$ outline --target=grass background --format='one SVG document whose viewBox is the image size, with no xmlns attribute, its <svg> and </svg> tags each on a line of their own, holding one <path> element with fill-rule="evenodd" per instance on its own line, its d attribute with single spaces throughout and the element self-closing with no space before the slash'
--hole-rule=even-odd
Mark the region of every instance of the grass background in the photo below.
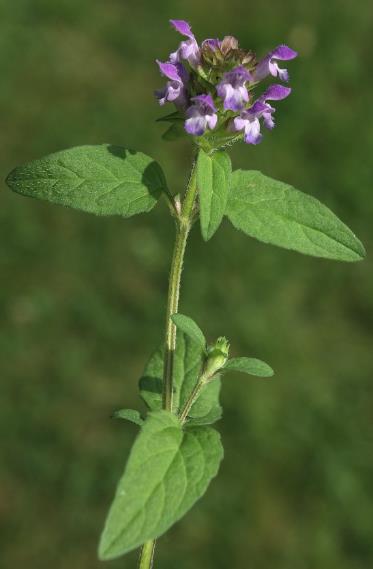
<svg viewBox="0 0 373 569">
<path fill-rule="evenodd" d="M 218 425 L 227 453 L 221 471 L 203 500 L 159 542 L 156 567 L 167 569 L 367 569 L 373 565 L 372 339 L 373 305 L 371 260 L 373 117 L 371 110 L 373 76 L 371 72 L 373 12 L 370 0 L 353 3 L 346 0 L 268 0 L 264 3 L 165 0 L 137 2 L 118 0 L 2 0 L 0 8 L 0 148 L 1 179 L 17 164 L 74 145 L 108 142 L 140 149 L 162 162 L 171 186 L 180 191 L 187 177 L 191 149 L 185 141 L 170 145 L 160 140 L 159 111 L 151 93 L 162 84 L 153 59 L 165 59 L 179 39 L 166 23 L 170 17 L 190 19 L 199 38 L 234 34 L 244 46 L 263 54 L 278 43 L 287 42 L 301 54 L 290 66 L 294 91 L 290 99 L 278 104 L 277 128 L 257 148 L 240 146 L 232 150 L 233 167 L 255 168 L 319 197 L 350 225 L 367 246 L 368 260 L 359 264 L 340 264 L 306 257 L 260 244 L 235 231 L 227 222 L 207 245 L 194 230 L 187 254 L 181 308 L 200 322 L 211 340 L 223 333 L 232 341 L 233 355 L 252 355 L 270 362 L 277 374 L 271 382 L 232 376 L 223 386 L 224 420 Z M 104 566 L 96 560 L 96 541 L 137 428 L 109 420 L 113 408 L 139 406 L 135 385 L 150 351 L 158 344 L 162 333 L 173 227 L 162 204 L 152 213 L 127 220 L 98 218 L 12 195 L 2 184 L 0 196 L 0 451 L 0 567 L 6 569 L 92 569 Z M 137 552 L 106 565 L 114 569 L 135 567 Z"/>
</svg>

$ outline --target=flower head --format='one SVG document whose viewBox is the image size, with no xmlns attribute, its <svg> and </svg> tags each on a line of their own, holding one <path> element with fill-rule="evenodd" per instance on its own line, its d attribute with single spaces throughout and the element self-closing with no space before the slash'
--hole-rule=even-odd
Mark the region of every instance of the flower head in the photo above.
<svg viewBox="0 0 373 569">
<path fill-rule="evenodd" d="M 223 99 L 224 109 L 227 110 L 238 111 L 243 109 L 249 100 L 249 95 L 245 83 L 251 80 L 252 76 L 246 68 L 242 66 L 240 66 L 224 74 L 223 78 L 218 84 L 216 88 L 218 96 Z"/>
<path fill-rule="evenodd" d="M 188 108 L 186 112 L 185 130 L 190 134 L 197 136 L 201 136 L 208 129 L 214 129 L 217 123 L 217 111 L 212 98 L 208 93 L 207 95 L 200 95 L 192 98 L 193 105 Z"/>
<path fill-rule="evenodd" d="M 276 60 L 286 61 L 291 60 L 297 57 L 297 52 L 285 45 L 280 45 L 270 52 L 259 62 L 254 75 L 256 81 L 260 81 L 269 75 L 276 77 L 278 76 L 280 80 L 288 82 L 289 78 L 289 74 L 287 69 L 281 69 L 278 65 Z"/>
<path fill-rule="evenodd" d="M 283 99 L 289 95 L 291 90 L 281 85 L 270 85 L 262 95 L 255 98 L 254 92 L 262 80 L 271 75 L 285 81 L 289 79 L 288 71 L 279 67 L 278 62 L 290 60 L 298 55 L 295 51 L 284 45 L 278 46 L 258 62 L 254 53 L 240 48 L 238 40 L 234 37 L 227 35 L 221 40 L 217 38 L 206 39 L 199 45 L 189 23 L 183 20 L 170 20 L 172 27 L 184 37 L 177 49 L 170 56 L 167 62 L 157 61 L 161 73 L 167 80 L 165 87 L 155 93 L 161 106 L 170 101 L 176 105 L 177 112 L 168 116 L 163 119 L 172 122 L 183 120 L 186 132 L 201 139 L 197 143 L 209 149 L 217 149 L 237 141 L 242 138 L 236 134 L 242 131 L 244 141 L 251 144 L 256 144 L 262 140 L 261 125 L 271 130 L 275 126 L 274 117 L 275 110 L 269 102 Z"/>
</svg>

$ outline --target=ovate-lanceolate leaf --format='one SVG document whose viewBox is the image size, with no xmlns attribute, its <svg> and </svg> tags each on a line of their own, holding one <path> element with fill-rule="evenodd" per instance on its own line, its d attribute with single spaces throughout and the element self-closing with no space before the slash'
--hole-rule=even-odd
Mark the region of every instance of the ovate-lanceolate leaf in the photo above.
<svg viewBox="0 0 373 569">
<path fill-rule="evenodd" d="M 131 409 L 120 409 L 113 412 L 113 418 L 126 420 L 135 424 L 139 426 L 143 426 L 144 420 L 141 416 L 139 412 L 139 411 Z"/>
<path fill-rule="evenodd" d="M 316 199 L 301 192 L 286 184 L 271 179 L 256 171 L 249 171 L 237 170 L 232 176 L 231 190 L 227 207 L 226 214 L 235 227 L 243 231 L 248 235 L 261 241 L 310 255 L 343 261 L 359 261 L 366 255 L 363 245 L 346 225 L 336 217 L 334 213 Z"/>
<path fill-rule="evenodd" d="M 178 330 L 177 337 L 177 345 L 174 357 L 173 392 L 173 410 L 176 414 L 183 408 L 197 382 L 202 370 L 204 355 L 202 347 L 188 336 Z M 147 364 L 140 380 L 140 394 L 150 410 L 160 410 L 162 405 L 163 370 L 164 366 L 164 345 L 154 352 Z M 205 385 L 198 399 L 191 408 L 188 418 L 188 424 L 205 424 L 212 423 L 221 418 L 222 410 L 218 400 L 222 381 L 218 378 Z"/>
<path fill-rule="evenodd" d="M 150 413 L 133 446 L 123 475 L 119 482 L 114 500 L 111 506 L 99 546 L 99 557 L 104 560 L 115 558 L 141 545 L 148 540 L 157 538 L 161 535 L 186 513 L 205 492 L 211 479 L 216 475 L 223 453 L 219 433 L 210 427 L 198 427 L 183 429 L 177 417 L 166 411 Z"/>
<path fill-rule="evenodd" d="M 18 167 L 10 173 L 7 179 L 8 186 L 17 193 L 99 215 L 119 215 L 126 217 L 152 210 L 162 191 L 166 189 L 166 181 L 161 167 L 151 158 L 145 154 L 110 145 L 99 145 L 97 146 L 83 146 L 61 151 Z"/>
<path fill-rule="evenodd" d="M 204 335 L 202 331 L 199 327 L 194 320 L 187 316 L 179 313 L 177 313 L 173 315 L 172 314 L 171 318 L 177 328 L 183 332 L 193 340 L 204 350 L 206 349 L 206 340 Z"/>
<path fill-rule="evenodd" d="M 254 358 L 242 357 L 234 358 L 228 360 L 226 364 L 224 365 L 223 370 L 228 371 L 235 371 L 244 373 L 260 377 L 270 377 L 274 375 L 273 369 L 269 365 L 262 361 L 258 359 Z"/>
<path fill-rule="evenodd" d="M 223 151 L 218 151 L 211 154 L 208 154 L 201 150 L 199 152 L 196 166 L 197 170 L 197 184 L 199 192 L 200 206 L 200 219 L 202 236 L 206 241 L 211 238 L 218 228 L 223 218 L 226 208 L 230 184 L 232 167 L 229 155 Z"/>
</svg>

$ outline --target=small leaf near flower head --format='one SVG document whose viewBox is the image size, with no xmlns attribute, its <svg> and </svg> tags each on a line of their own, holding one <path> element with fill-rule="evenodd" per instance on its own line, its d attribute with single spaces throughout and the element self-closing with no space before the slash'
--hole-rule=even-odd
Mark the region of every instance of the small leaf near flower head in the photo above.
<svg viewBox="0 0 373 569">
<path fill-rule="evenodd" d="M 186 137 L 188 136 L 182 124 L 178 123 L 173 123 L 162 135 L 162 139 L 168 142 L 172 142 L 179 139 L 180 138 Z"/>
<path fill-rule="evenodd" d="M 260 377 L 270 377 L 274 375 L 274 372 L 270 366 L 264 362 L 258 359 L 254 358 L 242 357 L 229 359 L 222 370 L 225 371 L 235 371 L 244 373 Z"/>
<path fill-rule="evenodd" d="M 199 327 L 194 320 L 187 316 L 179 313 L 171 315 L 171 318 L 176 327 L 198 344 L 205 352 L 206 348 L 206 340 L 204 335 L 202 331 Z"/>
<path fill-rule="evenodd" d="M 180 111 L 175 111 L 175 112 L 165 115 L 156 119 L 156 122 L 169 122 L 173 123 L 174 122 L 183 121 L 184 119 L 185 118 L 181 115 Z"/>
<path fill-rule="evenodd" d="M 205 241 L 209 240 L 214 234 L 220 225 L 223 218 L 228 197 L 232 167 L 229 155 L 225 151 L 220 151 L 208 154 L 201 149 L 199 153 L 196 166 L 197 170 L 197 183 L 199 192 L 200 204 L 200 222 L 202 235 Z"/>
</svg>

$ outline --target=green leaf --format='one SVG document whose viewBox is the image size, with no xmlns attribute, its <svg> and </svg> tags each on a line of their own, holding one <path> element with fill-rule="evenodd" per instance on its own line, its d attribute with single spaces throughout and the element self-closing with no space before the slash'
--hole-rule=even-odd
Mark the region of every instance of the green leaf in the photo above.
<svg viewBox="0 0 373 569">
<path fill-rule="evenodd" d="M 18 167 L 10 173 L 6 181 L 9 187 L 17 193 L 99 215 L 119 215 L 126 217 L 151 210 L 155 205 L 162 191 L 167 189 L 165 178 L 161 167 L 151 158 L 141 153 L 110 145 L 101 145 L 97 146 L 83 146 L 61 151 Z"/>
<path fill-rule="evenodd" d="M 220 151 L 210 154 L 200 150 L 198 156 L 196 168 L 197 168 L 197 183 L 199 192 L 200 206 L 200 219 L 202 236 L 206 241 L 211 238 L 218 228 L 225 213 L 229 190 L 231 175 L 231 162 L 229 156 L 226 152 Z"/>
<path fill-rule="evenodd" d="M 140 426 L 144 425 L 144 421 L 141 416 L 139 412 L 140 411 L 129 409 L 119 409 L 121 410 L 117 410 L 113 413 L 112 417 L 118 419 L 123 419 L 131 422 Z"/>
<path fill-rule="evenodd" d="M 187 134 L 182 124 L 178 123 L 173 123 L 162 135 L 162 139 L 166 141 L 170 141 L 171 142 L 183 137 L 187 136 Z"/>
<path fill-rule="evenodd" d="M 113 559 L 141 545 L 146 541 L 157 538 L 161 535 L 186 513 L 205 492 L 211 480 L 217 473 L 223 454 L 219 433 L 209 427 L 200 427 L 183 429 L 178 419 L 166 410 L 150 413 L 136 440 L 132 449 L 123 475 L 119 482 L 114 500 L 111 506 L 101 538 L 99 548 L 99 557 L 103 560 Z"/>
<path fill-rule="evenodd" d="M 178 329 L 188 336 L 205 351 L 206 347 L 206 340 L 204 335 L 202 331 L 192 318 L 182 314 L 178 313 L 171 316 L 172 320 Z"/>
<path fill-rule="evenodd" d="M 186 118 L 182 116 L 179 111 L 175 111 L 175 112 L 165 115 L 156 119 L 156 122 L 169 122 L 173 123 L 176 121 L 184 121 L 185 119 Z"/>
<path fill-rule="evenodd" d="M 216 422 L 222 418 L 222 408 L 219 404 L 219 406 L 212 407 L 210 411 L 204 416 L 198 418 L 188 419 L 186 424 L 194 426 L 203 425 L 210 425 Z M 216 376 L 212 383 L 214 383 L 217 381 Z"/>
<path fill-rule="evenodd" d="M 262 377 L 270 377 L 274 375 L 274 371 L 269 365 L 262 361 L 258 359 L 254 358 L 242 357 L 230 359 L 224 366 L 222 371 L 228 370 L 229 371 L 236 371 L 244 373 L 251 375 Z"/>
<path fill-rule="evenodd" d="M 199 378 L 205 357 L 201 346 L 178 330 L 176 351 L 174 357 L 174 377 L 173 412 L 177 413 L 183 408 Z M 141 397 L 151 410 L 160 410 L 162 406 L 162 394 L 164 359 L 164 345 L 154 352 L 147 364 L 139 383 Z M 204 386 L 198 399 L 193 405 L 189 414 L 188 424 L 200 423 L 201 418 L 207 424 L 210 416 L 214 422 L 221 417 L 221 408 L 219 401 L 221 379 L 215 379 Z"/>
<path fill-rule="evenodd" d="M 362 259 L 365 255 L 364 247 L 348 227 L 337 218 L 329 209 L 314 198 L 303 193 L 284 183 L 270 179 L 259 172 L 238 170 L 232 176 L 232 187 L 228 203 L 226 214 L 235 227 L 243 231 L 248 235 L 261 241 L 310 255 L 343 261 L 357 261 Z"/>
</svg>

